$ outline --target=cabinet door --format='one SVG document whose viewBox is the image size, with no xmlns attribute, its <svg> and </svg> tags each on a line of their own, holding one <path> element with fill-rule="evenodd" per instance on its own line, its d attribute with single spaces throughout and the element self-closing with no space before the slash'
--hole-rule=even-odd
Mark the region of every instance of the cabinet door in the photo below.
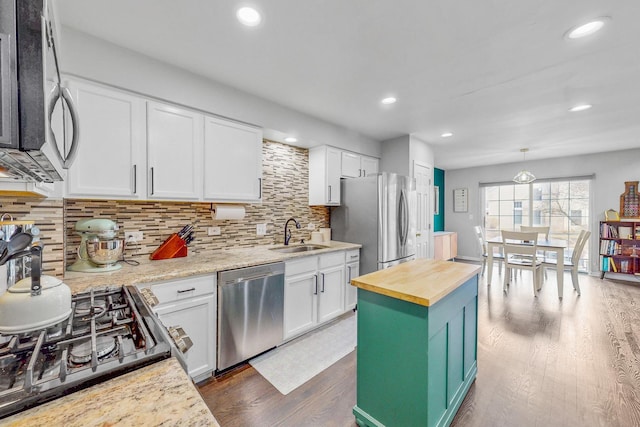
<svg viewBox="0 0 640 427">
<path fill-rule="evenodd" d="M 361 161 L 361 156 L 357 154 L 348 152 L 342 152 L 341 157 L 341 176 L 345 178 L 351 178 L 363 176 L 362 174 Z"/>
<path fill-rule="evenodd" d="M 359 262 L 353 262 L 346 265 L 346 276 L 345 299 L 345 310 L 347 310 L 355 308 L 357 301 L 357 288 L 350 283 L 352 279 L 359 276 Z"/>
<path fill-rule="evenodd" d="M 322 323 L 332 319 L 344 313 L 344 263 L 342 265 L 319 271 L 318 300 L 318 323 Z"/>
<path fill-rule="evenodd" d="M 148 160 L 148 196 L 152 199 L 164 199 L 197 200 L 201 199 L 202 185 L 203 116 L 194 112 L 155 102 L 147 102 L 147 138 Z"/>
<path fill-rule="evenodd" d="M 306 331 L 312 328 L 316 323 L 317 310 L 316 295 L 318 291 L 318 275 L 314 273 L 310 274 L 303 274 L 285 278 L 284 305 L 284 339 L 287 339 Z"/>
<path fill-rule="evenodd" d="M 70 81 L 69 87 L 75 102 L 81 127 L 77 156 L 67 173 L 67 195 L 74 197 L 95 197 L 136 198 L 146 196 L 144 182 L 146 165 L 145 128 L 145 100 L 128 94 L 94 85 Z"/>
<path fill-rule="evenodd" d="M 173 304 L 164 304 L 157 306 L 155 310 L 159 318 L 166 327 L 179 326 L 188 334 L 194 344 L 184 355 L 187 362 L 189 375 L 197 381 L 203 379 L 214 371 L 216 365 L 215 356 L 216 330 L 215 315 L 216 311 L 215 294 L 203 296 L 181 301 Z"/>
<path fill-rule="evenodd" d="M 378 173 L 379 169 L 379 161 L 377 158 L 362 156 L 361 161 L 362 176 L 366 176 L 372 174 Z"/>
<path fill-rule="evenodd" d="M 327 178 L 326 181 L 326 197 L 327 205 L 340 205 L 340 194 L 341 154 L 340 150 L 329 147 L 327 148 L 326 163 L 326 174 Z"/>
<path fill-rule="evenodd" d="M 261 200 L 262 157 L 262 131 L 257 128 L 233 122 L 210 117 L 205 117 L 204 170 L 204 198 L 213 201 L 234 201 L 255 202 Z"/>
</svg>

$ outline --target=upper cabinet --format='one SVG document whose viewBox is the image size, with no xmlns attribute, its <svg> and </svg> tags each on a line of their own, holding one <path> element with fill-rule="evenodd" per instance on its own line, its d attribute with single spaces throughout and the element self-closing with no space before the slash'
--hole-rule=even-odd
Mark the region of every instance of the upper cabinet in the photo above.
<svg viewBox="0 0 640 427">
<path fill-rule="evenodd" d="M 200 200 L 202 191 L 203 115 L 192 111 L 175 107 L 171 105 L 152 102 L 147 102 L 147 123 L 148 177 L 147 190 L 149 199 L 190 200 Z"/>
<path fill-rule="evenodd" d="M 341 150 L 328 146 L 320 146 L 309 149 L 309 206 L 317 205 L 340 206 L 340 198 Z"/>
<path fill-rule="evenodd" d="M 76 82 L 70 82 L 68 86 L 77 107 L 79 120 L 82 124 L 76 160 L 67 172 L 66 185 L 67 195 L 71 197 L 87 197 L 100 196 L 133 199 L 146 197 L 145 182 L 146 159 L 145 138 L 145 103 L 144 99 L 122 92 L 95 85 Z"/>
<path fill-rule="evenodd" d="M 363 177 L 378 172 L 378 164 L 379 162 L 377 158 L 366 156 L 360 154 L 344 151 L 343 150 L 341 157 L 341 176 L 344 178 L 348 178 Z"/>
<path fill-rule="evenodd" d="M 340 206 L 340 179 L 363 177 L 378 172 L 379 159 L 342 150 L 329 146 L 319 146 L 309 149 L 309 205 Z"/>
<path fill-rule="evenodd" d="M 82 124 L 77 158 L 69 170 L 65 182 L 65 196 L 75 198 L 121 199 L 238 202 L 242 203 L 261 202 L 262 155 L 262 129 L 229 120 L 211 117 L 196 111 L 150 100 L 130 93 L 84 81 L 68 82 Z"/>
<path fill-rule="evenodd" d="M 211 117 L 205 117 L 204 168 L 204 200 L 210 200 L 236 202 L 260 202 L 261 198 L 262 170 L 262 130 L 251 126 Z"/>
</svg>

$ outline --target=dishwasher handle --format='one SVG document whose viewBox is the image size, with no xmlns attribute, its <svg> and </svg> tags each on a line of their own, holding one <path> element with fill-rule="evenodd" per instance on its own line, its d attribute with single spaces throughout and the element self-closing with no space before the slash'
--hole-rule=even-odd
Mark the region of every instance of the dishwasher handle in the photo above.
<svg viewBox="0 0 640 427">
<path fill-rule="evenodd" d="M 251 281 L 265 278 L 277 275 L 281 275 L 283 273 L 273 272 L 271 273 L 262 273 L 254 275 L 243 277 L 239 277 L 235 279 L 232 279 L 228 280 L 223 283 L 224 285 L 229 284 L 233 284 Z"/>
</svg>

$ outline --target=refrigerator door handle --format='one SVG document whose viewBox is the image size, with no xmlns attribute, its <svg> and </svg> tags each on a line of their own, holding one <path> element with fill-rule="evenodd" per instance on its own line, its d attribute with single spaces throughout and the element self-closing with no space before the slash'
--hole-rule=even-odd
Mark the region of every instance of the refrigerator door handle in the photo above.
<svg viewBox="0 0 640 427">
<path fill-rule="evenodd" d="M 406 245 L 408 237 L 409 219 L 409 210 L 407 197 L 404 189 L 402 189 L 400 196 L 400 209 L 401 227 L 401 245 L 404 246 Z"/>
</svg>

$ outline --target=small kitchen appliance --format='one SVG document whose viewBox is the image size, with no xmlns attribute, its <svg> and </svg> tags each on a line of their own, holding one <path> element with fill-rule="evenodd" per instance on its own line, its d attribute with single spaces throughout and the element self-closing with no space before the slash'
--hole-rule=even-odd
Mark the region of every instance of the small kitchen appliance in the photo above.
<svg viewBox="0 0 640 427">
<path fill-rule="evenodd" d="M 117 270 L 122 266 L 116 262 L 121 258 L 124 246 L 124 239 L 116 239 L 118 225 L 113 221 L 108 219 L 96 218 L 79 220 L 76 224 L 75 228 L 76 234 L 81 235 L 81 242 L 78 251 L 78 260 L 67 268 L 71 271 L 98 273 Z"/>
</svg>

